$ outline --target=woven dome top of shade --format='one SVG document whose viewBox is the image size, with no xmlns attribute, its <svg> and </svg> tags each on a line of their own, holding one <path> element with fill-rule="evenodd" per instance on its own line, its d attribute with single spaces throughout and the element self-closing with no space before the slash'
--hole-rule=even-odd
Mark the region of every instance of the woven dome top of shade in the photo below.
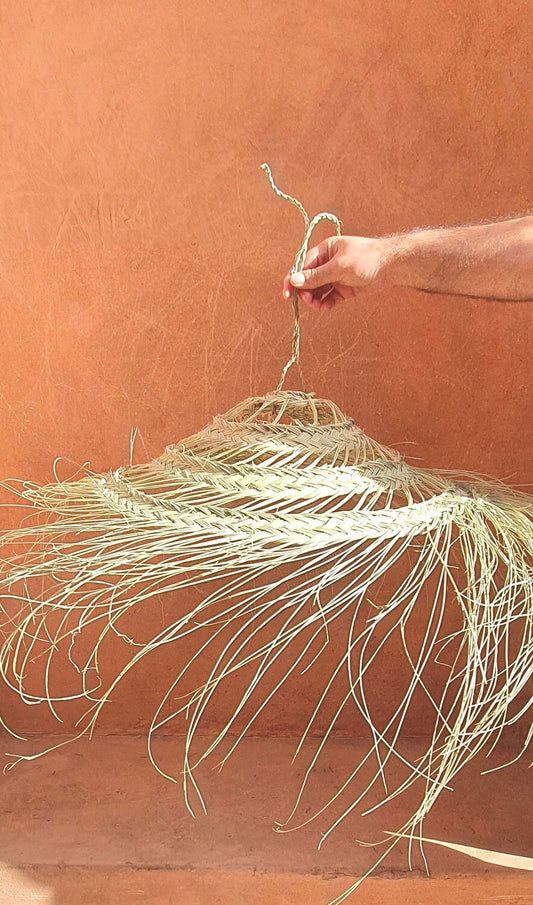
<svg viewBox="0 0 533 905">
<path fill-rule="evenodd" d="M 399 454 L 369 439 L 353 420 L 345 415 L 334 402 L 301 392 L 279 390 L 264 396 L 247 398 L 223 414 L 215 416 L 211 423 L 200 432 L 168 448 L 158 460 L 163 463 L 178 463 L 185 456 L 200 456 L 222 462 L 258 463 L 272 460 L 277 454 L 286 458 L 292 454 L 302 466 L 319 462 L 331 465 L 357 465 L 376 458 L 397 461 L 401 459 Z"/>
</svg>

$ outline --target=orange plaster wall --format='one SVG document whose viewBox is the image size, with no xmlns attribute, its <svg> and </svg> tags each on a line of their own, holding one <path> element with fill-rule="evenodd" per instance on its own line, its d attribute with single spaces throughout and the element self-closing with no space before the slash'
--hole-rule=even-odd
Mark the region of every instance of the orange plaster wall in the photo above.
<svg viewBox="0 0 533 905">
<path fill-rule="evenodd" d="M 302 239 L 298 214 L 272 194 L 258 166 L 267 159 L 281 187 L 300 198 L 311 213 L 328 208 L 343 218 L 345 233 L 379 234 L 425 225 L 450 224 L 523 212 L 531 206 L 533 157 L 530 129 L 532 9 L 528 2 L 437 0 L 343 0 L 248 0 L 139 0 L 58 2 L 22 0 L 1 10 L 0 137 L 0 283 L 2 368 L 0 387 L 0 476 L 49 481 L 56 456 L 103 471 L 127 461 L 131 428 L 139 428 L 135 457 L 140 461 L 195 430 L 245 396 L 273 389 L 289 350 L 292 318 L 280 296 L 280 281 Z M 533 403 L 530 360 L 533 337 L 533 305 L 431 296 L 404 290 L 367 298 L 329 313 L 302 312 L 303 363 L 310 388 L 341 405 L 369 433 L 432 466 L 477 470 L 520 484 L 532 483 Z M 153 689 L 166 689 L 174 661 L 167 651 L 125 688 L 103 727 L 130 732 L 144 727 Z M 284 733 L 301 726 L 302 712 L 321 682 L 310 673 L 303 697 L 283 697 L 269 730 Z M 27 729 L 51 728 L 45 717 L 9 701 L 6 712 Z M 59 466 L 62 476 L 74 470 L 68 461 Z"/>
</svg>

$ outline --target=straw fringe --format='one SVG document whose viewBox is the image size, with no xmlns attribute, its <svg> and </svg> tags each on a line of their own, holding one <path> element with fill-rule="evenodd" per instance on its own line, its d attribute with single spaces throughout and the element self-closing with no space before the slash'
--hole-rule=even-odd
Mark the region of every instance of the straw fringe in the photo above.
<svg viewBox="0 0 533 905">
<path fill-rule="evenodd" d="M 154 715 L 148 742 L 151 760 L 161 773 L 153 752 L 153 734 L 181 712 L 188 717 L 182 778 L 187 806 L 204 805 L 194 770 L 227 739 L 231 742 L 222 764 L 289 676 L 307 670 L 326 649 L 333 625 L 346 613 L 351 624 L 343 657 L 337 662 L 304 731 L 298 750 L 310 736 L 320 713 L 333 711 L 309 764 L 293 813 L 277 831 L 291 830 L 308 781 L 343 706 L 352 704 L 368 725 L 372 742 L 369 752 L 330 801 L 298 825 L 316 818 L 355 784 L 369 758 L 376 760 L 375 772 L 323 836 L 324 840 L 354 808 L 364 808 L 371 790 L 383 786 L 379 807 L 417 783 L 421 786 L 419 806 L 398 832 L 414 835 L 440 794 L 468 760 L 495 744 L 503 729 L 530 709 L 533 666 L 532 508 L 530 498 L 494 484 L 412 468 L 396 453 L 371 440 L 332 404 L 305 394 L 282 391 L 243 402 L 195 436 L 167 449 L 160 459 L 71 483 L 17 489 L 23 500 L 42 516 L 35 523 L 2 536 L 4 563 L 0 581 L 7 631 L 0 653 L 0 675 L 28 703 L 44 702 L 59 720 L 61 702 L 86 699 L 90 705 L 78 722 L 81 734 L 91 733 L 114 689 L 143 657 L 201 631 L 199 647 L 179 672 Z M 149 642 L 138 641 L 120 628 L 125 617 L 155 595 L 207 583 L 209 588 L 194 609 L 180 614 Z M 394 637 L 400 637 L 413 675 L 385 727 L 375 723 L 366 689 Z M 205 750 L 192 756 L 193 744 L 222 683 L 245 668 L 253 673 L 231 718 Z M 427 752 L 416 764 L 407 762 L 401 751 L 401 730 L 417 688 L 430 700 L 436 719 Z M 134 654 L 104 688 L 100 667 L 104 640 L 112 633 Z M 405 636 L 407 623 L 428 587 L 432 595 L 425 634 L 416 650 Z M 78 690 L 62 695 L 52 691 L 54 663 L 67 652 L 78 675 Z M 449 655 L 449 671 L 439 699 L 426 686 L 425 672 L 432 660 Z M 207 664 L 206 680 L 175 707 L 171 702 L 194 663 Z M 388 789 L 387 774 L 392 757 L 405 763 L 406 777 L 398 788 Z M 45 661 L 44 687 L 38 692 L 29 688 L 35 656 Z M 96 640 L 81 664 L 74 658 L 81 635 L 96 631 Z M 445 618 L 451 607 L 462 615 L 462 627 L 442 638 Z M 328 705 L 333 684 L 343 676 L 347 689 L 341 704 Z M 387 598 L 379 600 L 379 581 L 396 570 L 399 575 Z M 267 678 L 277 663 L 284 663 L 284 673 L 272 689 Z"/>
<path fill-rule="evenodd" d="M 185 640 L 194 652 L 178 671 L 155 712 L 148 735 L 148 754 L 158 772 L 176 782 L 157 762 L 153 748 L 154 734 L 180 715 L 188 718 L 181 777 L 187 809 L 205 808 L 195 769 L 227 741 L 223 764 L 290 676 L 306 673 L 327 650 L 334 628 L 349 621 L 344 647 L 304 729 L 295 756 L 301 752 L 327 714 L 290 815 L 275 828 L 284 833 L 315 820 L 335 804 L 342 810 L 322 836 L 321 844 L 355 808 L 367 814 L 418 784 L 419 804 L 386 847 L 373 870 L 404 834 L 423 845 L 422 823 L 436 801 L 468 760 L 495 747 L 504 729 L 531 711 L 533 667 L 533 499 L 472 476 L 431 472 L 409 466 L 398 453 L 370 439 L 330 401 L 281 389 L 289 368 L 296 363 L 302 383 L 298 297 L 294 291 L 292 351 L 275 393 L 244 400 L 194 436 L 170 447 L 154 462 L 121 468 L 105 476 L 88 474 L 79 481 L 45 486 L 9 484 L 35 518 L 23 528 L 0 535 L 0 599 L 5 619 L 5 637 L 0 649 L 0 677 L 28 704 L 45 704 L 60 722 L 65 703 L 83 702 L 77 737 L 91 733 L 117 686 L 143 658 Z M 335 794 L 315 812 L 296 822 L 307 785 L 342 710 L 351 705 L 369 726 L 370 748 Z M 128 617 L 157 595 L 175 593 L 194 586 L 200 593 L 198 604 L 176 615 L 148 641 L 131 637 Z M 407 688 L 390 688 L 393 711 L 384 726 L 373 716 L 369 690 L 398 638 L 411 673 Z M 434 728 L 426 753 L 413 764 L 402 754 L 401 735 L 416 693 L 426 696 L 434 712 Z M 198 754 L 206 712 L 215 705 L 221 684 L 244 675 L 244 689 L 224 727 Z M 310 219 L 300 202 L 278 189 L 264 164 L 272 189 L 300 210 L 306 230 L 292 270 L 301 269 L 316 223 L 329 219 L 340 234 L 340 220 L 327 212 Z M 111 635 L 129 655 L 110 680 L 101 665 Z M 69 657 L 77 688 L 56 693 L 54 666 Z M 448 668 L 439 695 L 427 685 L 426 671 L 433 660 Z M 415 644 L 409 634 L 409 620 L 423 606 L 425 628 Z M 392 761 L 402 764 L 406 775 L 396 788 L 388 788 Z M 44 663 L 42 688 L 32 688 L 34 660 Z M 203 662 L 206 678 L 191 691 L 186 682 Z M 15 754 L 10 765 L 42 755 Z M 334 900 L 340 905 L 365 877 Z M 333 693 L 342 679 L 345 688 L 340 703 Z M 459 626 L 449 631 L 448 615 L 458 618 Z M 526 736 L 519 757 L 531 741 L 533 726 Z"/>
</svg>

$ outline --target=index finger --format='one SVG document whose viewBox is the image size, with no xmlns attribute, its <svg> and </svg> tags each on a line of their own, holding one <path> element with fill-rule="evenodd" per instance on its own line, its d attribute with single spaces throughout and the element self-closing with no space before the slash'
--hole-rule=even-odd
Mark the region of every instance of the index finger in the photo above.
<svg viewBox="0 0 533 905">
<path fill-rule="evenodd" d="M 303 269 L 305 270 L 321 266 L 328 262 L 332 257 L 334 252 L 332 247 L 332 243 L 335 237 L 330 237 L 308 250 L 304 263 Z"/>
<path fill-rule="evenodd" d="M 308 249 L 303 265 L 303 269 L 309 269 L 317 266 L 321 263 L 324 263 L 320 261 L 321 253 L 320 245 Z"/>
</svg>

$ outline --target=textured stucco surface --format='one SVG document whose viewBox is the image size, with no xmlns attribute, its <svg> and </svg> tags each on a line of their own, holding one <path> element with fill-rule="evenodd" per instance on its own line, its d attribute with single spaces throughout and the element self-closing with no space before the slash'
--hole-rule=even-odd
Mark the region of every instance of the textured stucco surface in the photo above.
<svg viewBox="0 0 533 905">
<path fill-rule="evenodd" d="M 272 389 L 288 354 L 291 328 L 288 306 L 280 299 L 280 284 L 302 236 L 297 214 L 272 195 L 258 165 L 268 160 L 280 185 L 302 200 L 311 213 L 328 208 L 343 218 L 345 232 L 366 235 L 504 216 L 531 208 L 533 151 L 530 134 L 532 7 L 526 0 L 426 0 L 285 0 L 212 0 L 4 1 L 0 6 L 0 291 L 2 372 L 0 382 L 0 477 L 49 481 L 55 457 L 62 478 L 84 463 L 103 471 L 128 460 L 130 429 L 140 429 L 134 457 L 141 462 L 246 396 Z M 189 866 L 177 857 L 172 821 L 190 826 L 177 792 L 153 773 L 138 749 L 101 738 L 89 754 L 55 755 L 1 779 L 5 791 L 1 853 L 0 904 L 44 901 L 52 905 L 233 902 L 324 903 L 346 887 L 334 872 L 358 872 L 348 850 L 319 862 L 306 833 L 287 836 L 294 848 L 274 848 L 279 838 L 241 814 L 217 786 L 213 820 L 190 833 L 196 844 Z M 303 364 L 311 389 L 333 399 L 370 434 L 430 466 L 471 469 L 524 485 L 533 483 L 533 391 L 531 385 L 533 305 L 424 295 L 406 290 L 365 297 L 330 314 L 302 313 Z M 463 797 L 447 798 L 436 821 L 444 837 L 531 855 L 523 773 L 498 774 L 490 793 L 473 778 Z M 436 879 L 394 883 L 383 877 L 368 884 L 357 902 L 451 905 L 465 901 L 528 905 L 531 878 L 482 870 L 450 855 L 433 853 Z M 101 726 L 107 732 L 142 732 L 175 667 L 174 652 L 165 651 L 123 685 Z M 262 735 L 296 734 L 324 679 L 319 669 L 286 694 L 255 730 Z M 265 758 L 281 775 L 264 774 L 249 810 L 267 800 L 269 821 L 290 774 L 280 750 Z M 37 708 L 25 708 L 2 693 L 2 714 L 22 731 L 67 730 Z M 258 758 L 249 748 L 239 770 L 229 763 L 226 776 L 243 781 Z M 392 660 L 375 695 L 384 702 L 399 665 Z M 427 732 L 428 712 L 419 709 L 408 731 Z M 139 633 L 150 631 L 155 614 L 147 611 L 138 616 Z M 236 828 L 236 842 L 224 841 L 224 815 Z M 17 520 L 17 512 L 1 512 L 5 525 Z M 338 780 L 335 765 L 318 779 Z M 250 856 L 236 853 L 240 839 Z"/>
<path fill-rule="evenodd" d="M 2 7 L 0 189 L 2 350 L 0 476 L 50 481 L 55 458 L 62 478 L 73 474 L 81 463 L 103 471 L 128 460 L 131 428 L 140 429 L 134 457 L 141 461 L 196 429 L 246 395 L 272 389 L 287 355 L 291 328 L 289 308 L 280 298 L 280 281 L 301 239 L 298 213 L 273 196 L 258 165 L 268 159 L 280 184 L 303 200 L 310 212 L 330 208 L 343 218 L 345 231 L 367 234 L 506 215 L 530 207 L 533 152 L 530 140 L 531 6 L 524 2 L 388 2 L 372 0 L 351 3 L 250 0 L 247 4 L 184 0 L 54 3 L 23 0 Z M 429 465 L 477 470 L 522 484 L 532 483 L 533 397 L 530 384 L 533 307 L 397 291 L 366 298 L 330 313 L 302 312 L 303 362 L 311 389 L 336 401 L 372 435 Z M 132 732 L 147 725 L 153 692 L 165 685 L 174 660 L 164 653 L 122 691 L 102 728 Z M 264 732 L 292 732 L 323 679 L 309 672 L 302 698 L 286 695 Z M 18 710 L 21 729 L 52 728 L 45 714 L 21 710 L 10 700 L 6 713 Z M 137 629 L 150 631 L 150 614 L 138 614 Z"/>
</svg>

